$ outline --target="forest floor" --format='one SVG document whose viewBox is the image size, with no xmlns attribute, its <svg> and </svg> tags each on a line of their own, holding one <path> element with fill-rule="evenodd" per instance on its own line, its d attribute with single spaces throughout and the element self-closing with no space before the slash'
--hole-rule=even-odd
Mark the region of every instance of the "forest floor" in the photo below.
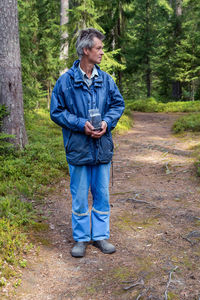
<svg viewBox="0 0 200 300">
<path fill-rule="evenodd" d="M 47 217 L 50 230 L 38 232 L 40 247 L 38 254 L 29 254 L 28 265 L 23 272 L 21 285 L 16 289 L 11 290 L 5 299 L 29 300 L 102 299 L 138 299 L 142 300 L 151 299 L 200 300 L 200 179 L 196 176 L 194 164 L 195 155 L 192 147 L 200 142 L 200 134 L 188 133 L 178 137 L 171 134 L 172 123 L 182 114 L 141 113 L 133 113 L 134 119 L 134 127 L 124 135 L 115 136 L 114 177 L 110 184 L 111 222 L 111 242 L 116 245 L 117 251 L 111 255 L 105 255 L 90 244 L 87 248 L 86 257 L 77 259 L 71 257 L 70 250 L 73 245 L 73 241 L 71 233 L 71 199 L 69 187 L 69 177 L 62 180 L 55 188 L 55 192 L 48 196 L 39 207 Z"/>
</svg>

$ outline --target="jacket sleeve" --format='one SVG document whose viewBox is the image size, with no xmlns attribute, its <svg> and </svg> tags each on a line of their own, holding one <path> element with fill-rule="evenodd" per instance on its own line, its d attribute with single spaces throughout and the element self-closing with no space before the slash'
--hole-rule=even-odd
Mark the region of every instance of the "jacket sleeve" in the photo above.
<svg viewBox="0 0 200 300">
<path fill-rule="evenodd" d="M 60 90 L 60 85 L 59 80 L 58 80 L 52 92 L 51 102 L 50 109 L 50 116 L 52 120 L 53 121 L 61 127 L 70 129 L 74 131 L 84 132 L 84 127 L 87 120 L 88 119 L 78 117 L 75 115 L 70 113 L 67 108 L 64 101 L 62 93 Z"/>
<path fill-rule="evenodd" d="M 108 131 L 114 129 L 117 124 L 118 121 L 123 113 L 123 112 L 125 108 L 125 104 L 122 96 L 120 92 L 119 91 L 117 86 L 112 78 L 110 78 L 109 81 L 109 90 L 111 97 L 111 101 L 109 105 L 108 111 L 106 113 L 103 118 L 104 121 L 106 121 L 108 127 Z"/>
</svg>

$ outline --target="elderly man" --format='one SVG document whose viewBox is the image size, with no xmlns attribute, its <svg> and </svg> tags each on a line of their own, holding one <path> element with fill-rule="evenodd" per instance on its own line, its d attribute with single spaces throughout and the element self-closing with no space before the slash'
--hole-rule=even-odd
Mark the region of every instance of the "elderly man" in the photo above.
<svg viewBox="0 0 200 300">
<path fill-rule="evenodd" d="M 103 54 L 103 43 L 104 35 L 94 28 L 89 28 L 80 31 L 76 44 L 76 48 L 79 59 L 75 61 L 71 69 L 69 70 L 58 79 L 52 93 L 50 114 L 53 121 L 62 127 L 65 151 L 70 173 L 70 188 L 72 196 L 72 226 L 73 236 L 75 243 L 71 251 L 72 257 L 84 257 L 88 242 L 93 241 L 93 245 L 100 249 L 103 253 L 110 254 L 116 251 L 115 246 L 108 242 L 110 233 L 109 224 L 110 213 L 109 196 L 109 182 L 110 168 L 113 152 L 113 144 L 111 132 L 115 127 L 124 110 L 124 101 L 116 85 L 111 76 L 101 70 L 97 64 L 100 64 Z M 90 187 L 93 198 L 92 210 L 90 215 L 88 205 L 88 193 Z"/>
</svg>

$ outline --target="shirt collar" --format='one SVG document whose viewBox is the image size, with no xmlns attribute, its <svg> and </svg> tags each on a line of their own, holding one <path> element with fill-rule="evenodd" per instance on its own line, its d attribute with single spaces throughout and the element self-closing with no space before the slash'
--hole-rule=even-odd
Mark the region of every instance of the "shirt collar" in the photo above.
<svg viewBox="0 0 200 300">
<path fill-rule="evenodd" d="M 89 78 L 91 79 L 96 76 L 98 77 L 99 76 L 96 66 L 94 65 L 91 77 Z M 83 79 L 84 77 L 88 78 L 88 77 L 85 72 L 81 69 L 80 64 L 80 62 L 78 66 L 78 67 L 81 72 L 82 76 L 83 74 Z"/>
</svg>

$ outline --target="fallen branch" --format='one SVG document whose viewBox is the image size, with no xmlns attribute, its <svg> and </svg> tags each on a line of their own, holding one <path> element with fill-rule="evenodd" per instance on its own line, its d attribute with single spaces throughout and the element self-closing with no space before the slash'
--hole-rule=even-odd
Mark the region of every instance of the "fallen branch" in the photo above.
<svg viewBox="0 0 200 300">
<path fill-rule="evenodd" d="M 167 287 L 165 291 L 165 300 L 168 300 L 168 289 L 170 285 L 172 277 L 173 272 L 175 272 L 178 267 L 177 265 L 170 273 L 169 278 L 169 280 L 167 284 Z"/>
<path fill-rule="evenodd" d="M 126 287 L 123 287 L 124 290 L 128 290 L 135 287 L 139 285 L 144 285 L 144 282 L 142 278 L 141 280 L 130 285 Z"/>
<path fill-rule="evenodd" d="M 182 238 L 189 242 L 192 246 L 196 243 L 186 237 L 182 236 Z"/>
<path fill-rule="evenodd" d="M 118 201 L 127 202 L 125 201 L 130 201 L 135 203 L 146 204 L 150 205 L 152 204 L 148 202 L 143 200 L 139 200 L 134 198 L 129 198 L 125 199 L 118 199 Z"/>
<path fill-rule="evenodd" d="M 137 296 L 136 300 L 138 300 L 142 297 L 148 292 L 149 288 Z"/>
<path fill-rule="evenodd" d="M 192 246 L 196 244 L 197 242 L 191 240 L 190 238 L 195 238 L 199 239 L 200 237 L 200 231 L 194 231 L 190 232 L 187 236 L 184 237 L 183 235 L 182 238 L 191 243 Z"/>
</svg>

